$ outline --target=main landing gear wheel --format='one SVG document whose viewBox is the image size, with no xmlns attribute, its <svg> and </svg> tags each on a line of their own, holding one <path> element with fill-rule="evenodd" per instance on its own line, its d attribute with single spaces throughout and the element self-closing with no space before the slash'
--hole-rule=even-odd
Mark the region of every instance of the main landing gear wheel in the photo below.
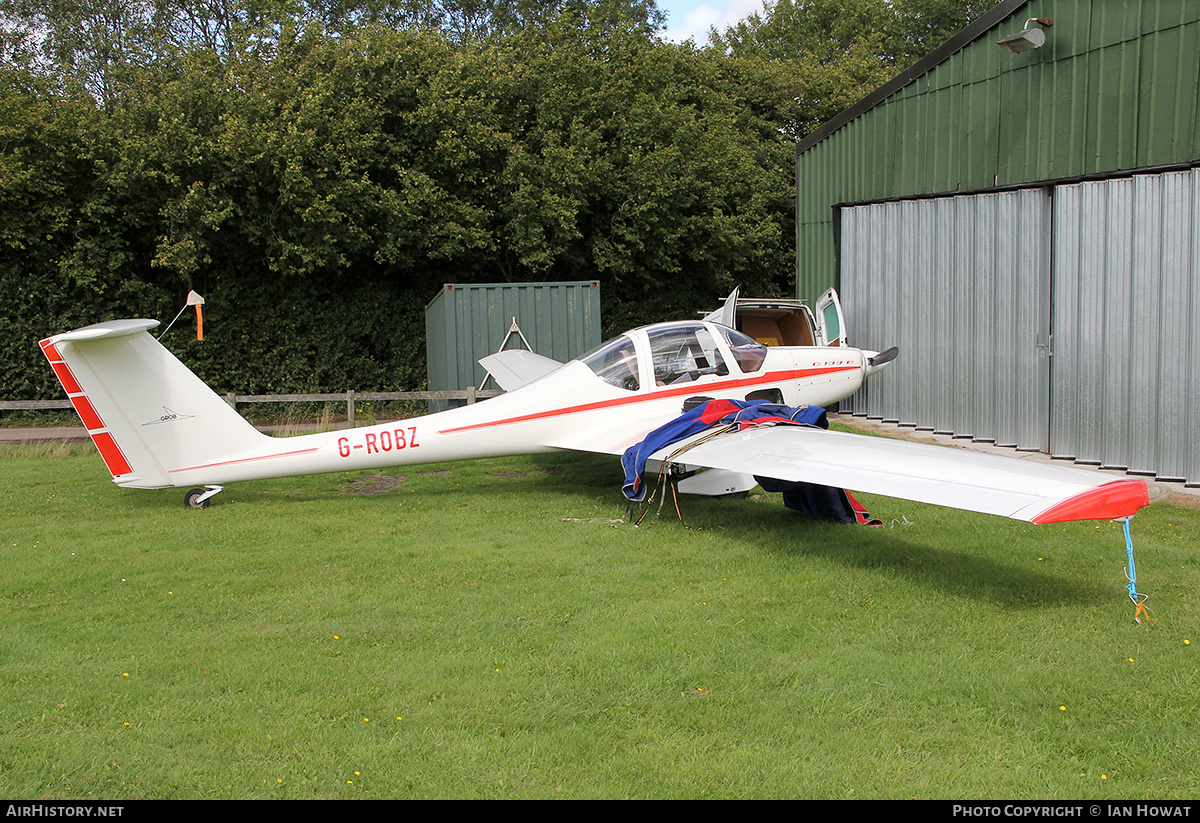
<svg viewBox="0 0 1200 823">
<path fill-rule="evenodd" d="M 208 508 L 210 504 L 208 499 L 204 497 L 206 492 L 201 488 L 195 488 L 190 490 L 185 494 L 184 501 L 185 507 L 196 509 L 201 509 Z"/>
<path fill-rule="evenodd" d="M 185 493 L 184 502 L 185 507 L 193 509 L 202 509 L 210 507 L 210 499 L 224 489 L 220 486 L 211 485 L 204 488 L 194 488 Z"/>
</svg>

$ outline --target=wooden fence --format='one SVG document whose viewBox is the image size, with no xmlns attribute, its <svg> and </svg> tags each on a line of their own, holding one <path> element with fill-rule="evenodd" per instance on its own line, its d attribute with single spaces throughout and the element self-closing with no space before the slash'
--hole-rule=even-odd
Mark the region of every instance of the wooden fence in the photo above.
<svg viewBox="0 0 1200 823">
<path fill-rule="evenodd" d="M 349 428 L 355 426 L 356 403 L 365 402 L 400 400 L 464 400 L 469 404 L 504 393 L 496 390 L 479 390 L 469 386 L 466 390 L 399 392 L 358 392 L 351 390 L 343 393 L 268 395 L 237 395 L 231 392 L 224 395 L 224 399 L 235 409 L 239 403 L 345 402 Z M 15 401 L 0 401 L 0 410 L 53 410 L 74 408 L 69 400 L 19 400 Z"/>
</svg>

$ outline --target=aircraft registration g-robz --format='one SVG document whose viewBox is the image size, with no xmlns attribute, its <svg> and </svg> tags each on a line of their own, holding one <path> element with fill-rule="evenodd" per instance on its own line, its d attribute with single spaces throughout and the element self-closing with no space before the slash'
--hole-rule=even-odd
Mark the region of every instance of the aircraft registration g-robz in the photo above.
<svg viewBox="0 0 1200 823">
<path fill-rule="evenodd" d="M 565 450 L 620 455 L 677 417 L 686 400 L 767 401 L 788 406 L 828 406 L 850 395 L 897 356 L 894 348 L 880 354 L 844 345 L 840 308 L 832 291 L 819 304 L 816 318 L 806 307 L 781 313 L 746 302 L 744 333 L 734 328 L 739 304 L 734 293 L 723 309 L 702 320 L 665 323 L 634 329 L 565 364 L 525 351 L 504 351 L 480 360 L 507 393 L 479 403 L 393 423 L 283 438 L 261 434 L 148 333 L 158 321 L 133 319 L 104 322 L 49 337 L 39 343 L 118 486 L 141 489 L 187 486 L 186 505 L 203 508 L 226 482 Z M 674 444 L 645 455 L 652 462 L 685 462 L 689 476 L 677 486 L 680 492 L 719 495 L 748 490 L 761 478 L 845 488 L 1042 523 L 1129 517 L 1151 501 L 1146 481 L 1114 478 L 1085 470 L 805 426 L 749 424 L 716 436 L 697 434 Z"/>
</svg>

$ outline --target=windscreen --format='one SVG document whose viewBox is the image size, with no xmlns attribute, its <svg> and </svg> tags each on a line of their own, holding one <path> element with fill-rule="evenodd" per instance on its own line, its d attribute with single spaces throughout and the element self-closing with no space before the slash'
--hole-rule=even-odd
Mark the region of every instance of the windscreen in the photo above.
<svg viewBox="0 0 1200 823">
<path fill-rule="evenodd" d="M 585 354 L 580 358 L 596 375 L 606 382 L 624 390 L 635 391 L 640 388 L 637 359 L 633 342 L 628 336 L 623 335 L 607 342 Z"/>
</svg>

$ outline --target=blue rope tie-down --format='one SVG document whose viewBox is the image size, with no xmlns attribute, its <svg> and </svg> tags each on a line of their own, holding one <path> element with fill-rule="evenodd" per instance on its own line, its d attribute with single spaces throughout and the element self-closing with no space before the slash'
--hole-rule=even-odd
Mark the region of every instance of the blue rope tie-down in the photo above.
<svg viewBox="0 0 1200 823">
<path fill-rule="evenodd" d="M 1136 571 L 1130 524 L 1132 516 L 1126 516 L 1115 521 L 1121 523 L 1126 543 L 1127 557 L 1127 568 L 1125 572 L 1128 582 L 1126 588 L 1130 598 L 1135 605 L 1135 623 L 1142 624 L 1144 618 L 1149 621 L 1148 609 L 1143 605 L 1149 596 L 1136 591 Z"/>
</svg>

